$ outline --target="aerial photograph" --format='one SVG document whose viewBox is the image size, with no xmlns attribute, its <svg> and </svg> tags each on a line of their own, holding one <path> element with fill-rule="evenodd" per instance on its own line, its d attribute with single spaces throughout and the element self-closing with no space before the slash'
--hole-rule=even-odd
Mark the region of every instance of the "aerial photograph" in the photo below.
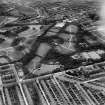
<svg viewBox="0 0 105 105">
<path fill-rule="evenodd" d="M 105 0 L 0 0 L 0 105 L 105 105 Z"/>
</svg>

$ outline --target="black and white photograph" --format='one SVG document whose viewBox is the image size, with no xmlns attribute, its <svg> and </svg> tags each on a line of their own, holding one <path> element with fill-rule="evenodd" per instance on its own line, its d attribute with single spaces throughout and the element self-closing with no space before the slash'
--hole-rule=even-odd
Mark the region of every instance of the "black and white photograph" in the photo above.
<svg viewBox="0 0 105 105">
<path fill-rule="evenodd" d="M 0 105 L 105 105 L 105 0 L 0 0 Z"/>
</svg>

